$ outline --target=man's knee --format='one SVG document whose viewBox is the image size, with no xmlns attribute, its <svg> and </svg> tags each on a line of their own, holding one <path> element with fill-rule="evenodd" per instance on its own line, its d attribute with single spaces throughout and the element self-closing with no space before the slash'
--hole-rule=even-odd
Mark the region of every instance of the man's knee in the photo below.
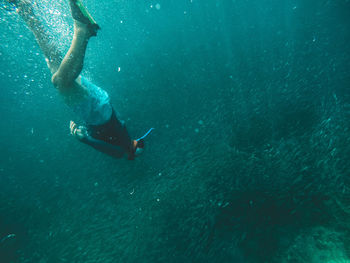
<svg viewBox="0 0 350 263">
<path fill-rule="evenodd" d="M 51 79 L 51 81 L 55 87 L 59 88 L 63 88 L 67 87 L 71 85 L 71 82 L 66 80 L 68 79 L 66 78 L 60 74 L 59 75 L 59 71 L 55 72 L 57 73 L 54 73 Z"/>
<path fill-rule="evenodd" d="M 58 86 L 59 82 L 59 81 L 58 77 L 56 73 L 55 72 L 52 76 L 51 81 L 54 86 Z"/>
</svg>

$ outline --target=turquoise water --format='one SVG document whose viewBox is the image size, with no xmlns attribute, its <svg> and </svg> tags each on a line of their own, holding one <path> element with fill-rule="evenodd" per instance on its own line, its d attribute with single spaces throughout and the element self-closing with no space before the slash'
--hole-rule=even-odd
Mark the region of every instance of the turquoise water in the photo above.
<svg viewBox="0 0 350 263">
<path fill-rule="evenodd" d="M 50 82 L 51 75 L 33 36 L 15 12 L 0 7 L 0 108 L 2 123 L 0 134 L 0 262 L 85 262 L 263 262 L 282 263 L 286 262 L 327 263 L 350 262 L 350 161 L 349 132 L 350 102 L 350 55 L 348 49 L 350 38 L 350 1 L 254 0 L 215 0 L 104 1 L 84 0 L 87 6 L 103 30 L 89 42 L 83 74 L 108 92 L 114 106 L 124 119 L 132 137 L 140 137 L 150 126 L 156 129 L 148 139 L 145 153 L 133 162 L 113 159 L 81 144 L 69 135 L 69 120 L 79 121 L 63 102 Z M 63 53 L 69 48 L 73 30 L 67 1 L 36 1 L 36 13 L 54 36 L 53 40 Z"/>
</svg>

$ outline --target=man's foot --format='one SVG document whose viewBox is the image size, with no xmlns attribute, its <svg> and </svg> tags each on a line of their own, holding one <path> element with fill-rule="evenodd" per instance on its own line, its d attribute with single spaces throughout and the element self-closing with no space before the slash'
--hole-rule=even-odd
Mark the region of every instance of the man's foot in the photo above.
<svg viewBox="0 0 350 263">
<path fill-rule="evenodd" d="M 71 135 L 72 135 L 78 139 L 81 140 L 88 136 L 87 130 L 86 127 L 82 126 L 77 126 L 76 122 L 70 121 L 70 129 Z"/>
<path fill-rule="evenodd" d="M 96 36 L 97 32 L 100 28 L 99 26 L 90 14 L 86 8 L 83 4 L 81 0 L 69 0 L 69 3 L 71 8 L 71 12 L 73 19 L 79 22 L 88 26 L 88 29 L 91 35 L 92 36 Z"/>
<path fill-rule="evenodd" d="M 4 8 L 8 10 L 9 11 L 15 11 L 17 7 L 18 8 L 21 8 L 26 5 L 31 5 L 31 2 L 28 0 L 5 0 L 3 4 L 2 4 Z"/>
<path fill-rule="evenodd" d="M 21 6 L 22 5 L 32 5 L 32 1 L 30 0 L 5 0 L 5 2 L 9 2 L 8 3 L 13 5 L 17 7 Z"/>
<path fill-rule="evenodd" d="M 11 4 L 16 6 L 20 1 L 21 3 L 21 0 L 5 0 L 5 2 L 7 2 Z"/>
<path fill-rule="evenodd" d="M 12 10 L 17 12 L 20 16 L 34 16 L 34 10 L 32 0 L 4 0 L 6 1 L 11 5 L 13 9 Z"/>
</svg>

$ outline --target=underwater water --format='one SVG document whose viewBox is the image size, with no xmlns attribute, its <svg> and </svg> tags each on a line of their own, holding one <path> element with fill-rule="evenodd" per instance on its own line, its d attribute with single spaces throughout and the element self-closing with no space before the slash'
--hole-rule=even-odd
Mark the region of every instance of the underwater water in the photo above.
<svg viewBox="0 0 350 263">
<path fill-rule="evenodd" d="M 83 0 L 102 29 L 88 44 L 83 74 L 109 93 L 112 103 L 125 121 L 131 136 L 138 137 L 151 127 L 156 129 L 147 139 L 145 152 L 134 161 L 116 160 L 80 143 L 69 134 L 69 120 L 80 122 L 64 103 L 51 83 L 51 75 L 33 35 L 6 0 L 1 0 L 0 15 L 0 110 L 2 122 L 0 133 L 0 263 L 21 262 L 57 263 L 62 262 L 206 262 L 337 263 L 350 262 L 350 52 L 350 0 L 154 0 Z M 36 13 L 53 36 L 52 40 L 64 54 L 69 47 L 74 30 L 67 1 L 34 0 Z"/>
</svg>

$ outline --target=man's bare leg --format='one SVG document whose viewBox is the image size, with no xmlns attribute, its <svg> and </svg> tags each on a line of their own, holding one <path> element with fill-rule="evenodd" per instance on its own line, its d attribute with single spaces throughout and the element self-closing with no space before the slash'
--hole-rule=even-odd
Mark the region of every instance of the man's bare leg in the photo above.
<svg viewBox="0 0 350 263">
<path fill-rule="evenodd" d="M 71 46 L 60 65 L 56 73 L 53 75 L 52 80 L 53 84 L 59 88 L 63 93 L 72 89 L 72 87 L 76 86 L 76 80 L 80 73 L 83 67 L 84 59 L 87 45 L 89 40 L 91 36 L 96 36 L 99 27 L 83 5 L 81 0 L 68 0 L 70 5 L 71 11 L 72 16 L 74 20 L 74 34 Z M 80 79 L 78 79 L 78 84 L 80 84 Z"/>
<path fill-rule="evenodd" d="M 29 0 L 20 0 L 15 4 L 17 12 L 25 22 L 30 29 L 33 33 L 39 46 L 43 53 L 46 59 L 49 68 L 53 75 L 57 70 L 62 60 L 62 56 L 57 48 L 54 43 L 53 38 L 46 30 L 44 26 L 40 20 L 36 16 L 34 12 L 33 7 Z"/>
<path fill-rule="evenodd" d="M 78 21 L 74 21 L 74 34 L 72 42 L 70 48 L 66 54 L 58 69 L 54 74 L 52 78 L 52 81 L 54 85 L 61 89 L 65 89 L 71 87 L 73 83 L 79 75 L 83 67 L 84 59 L 87 45 L 89 40 L 92 35 L 87 25 L 82 23 Z"/>
<path fill-rule="evenodd" d="M 53 84 L 66 93 L 67 89 L 72 88 L 77 86 L 75 82 L 82 69 L 87 45 L 90 37 L 97 34 L 92 31 L 88 24 L 85 24 L 78 21 L 74 20 L 74 36 L 69 50 L 62 60 L 62 56 L 54 44 L 51 36 L 46 31 L 44 26 L 39 19 L 35 16 L 33 8 L 29 0 L 19 0 L 16 4 L 18 14 L 22 17 L 35 36 L 40 48 L 44 54 L 49 68 L 53 75 L 52 80 Z M 74 7 L 75 0 L 69 0 L 72 6 Z M 75 12 L 79 12 L 79 10 L 74 10 Z"/>
</svg>

